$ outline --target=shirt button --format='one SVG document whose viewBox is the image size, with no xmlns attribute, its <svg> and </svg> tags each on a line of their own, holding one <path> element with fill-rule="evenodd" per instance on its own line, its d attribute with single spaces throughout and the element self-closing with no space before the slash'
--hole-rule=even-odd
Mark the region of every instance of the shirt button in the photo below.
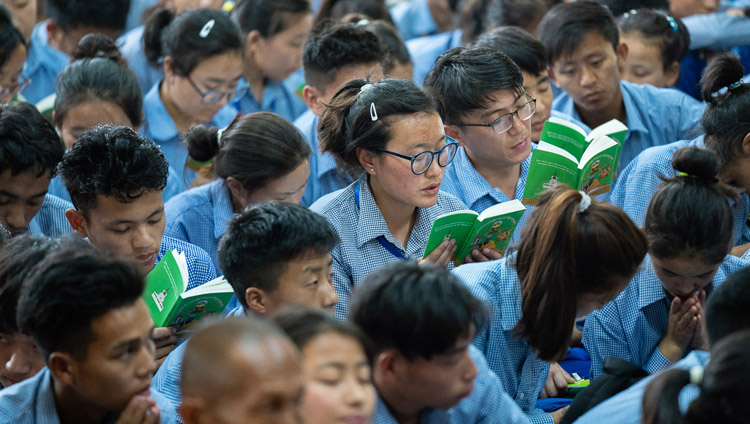
<svg viewBox="0 0 750 424">
<path fill-rule="evenodd" d="M 522 391 L 519 395 L 519 399 L 522 400 L 524 400 L 525 396 L 525 395 Z"/>
</svg>

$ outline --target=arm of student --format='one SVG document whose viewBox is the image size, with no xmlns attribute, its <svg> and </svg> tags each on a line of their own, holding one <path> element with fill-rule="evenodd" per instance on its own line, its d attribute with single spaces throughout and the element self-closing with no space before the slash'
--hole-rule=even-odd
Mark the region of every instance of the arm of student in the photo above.
<svg viewBox="0 0 750 424">
<path fill-rule="evenodd" d="M 749 37 L 750 39 L 750 21 L 747 17 L 734 14 L 729 14 L 722 12 L 715 12 L 717 13 L 693 15 L 682 19 L 690 35 L 690 50 L 700 49 L 704 48 L 723 51 L 739 46 L 746 45 Z M 721 31 L 716 30 L 721 27 Z"/>
<path fill-rule="evenodd" d="M 332 260 L 333 282 L 335 291 L 338 296 L 338 302 L 335 306 L 335 316 L 339 319 L 347 321 L 349 309 L 349 302 L 353 286 L 352 274 L 348 267 L 341 259 L 341 249 L 340 244 L 332 250 Z"/>
<path fill-rule="evenodd" d="M 120 415 L 120 416 L 116 424 L 156 424 L 160 423 L 160 410 L 153 398 L 142 396 L 134 396 Z"/>
<path fill-rule="evenodd" d="M 591 313 L 587 315 L 583 332 L 582 341 L 585 348 L 589 353 L 592 360 L 590 377 L 592 381 L 602 374 L 604 361 L 608 357 L 617 357 L 633 363 L 635 359 L 631 357 L 629 342 L 622 325 L 617 305 L 612 301 L 602 309 Z"/>
</svg>

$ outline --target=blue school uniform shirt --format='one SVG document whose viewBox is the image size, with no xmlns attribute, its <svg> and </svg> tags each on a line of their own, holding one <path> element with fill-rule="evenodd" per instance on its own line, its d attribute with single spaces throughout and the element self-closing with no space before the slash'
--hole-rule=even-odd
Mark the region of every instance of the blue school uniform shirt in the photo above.
<svg viewBox="0 0 750 424">
<path fill-rule="evenodd" d="M 233 100 L 233 107 L 238 110 L 242 111 L 243 115 L 259 112 L 270 112 L 278 114 L 291 122 L 308 110 L 306 105 L 302 99 L 296 94 L 296 90 L 302 82 L 296 73 L 283 81 L 279 81 L 267 80 L 263 92 L 262 101 L 258 101 L 254 95 L 248 82 L 243 77 L 239 80 L 237 88 L 244 90 L 243 94 L 237 99 Z"/>
<path fill-rule="evenodd" d="M 708 14 L 699 14 L 686 17 L 681 19 L 690 34 L 690 50 L 702 49 L 705 48 L 722 51 L 728 50 L 734 47 L 747 45 L 750 38 L 750 19 L 744 16 L 730 15 L 723 12 L 716 12 Z"/>
<path fill-rule="evenodd" d="M 625 166 L 642 151 L 652 146 L 661 145 L 685 138 L 691 138 L 700 134 L 700 121 L 706 105 L 675 89 L 657 88 L 650 85 L 644 85 L 621 81 L 620 84 L 624 106 L 627 114 L 627 121 L 628 133 L 625 140 L 617 169 L 619 173 Z M 553 108 L 574 118 L 581 122 L 581 118 L 576 108 L 572 97 L 564 92 L 553 101 Z M 584 125 L 583 129 L 589 132 L 590 128 Z"/>
<path fill-rule="evenodd" d="M 406 42 L 407 48 L 412 59 L 414 71 L 413 70 L 414 81 L 417 85 L 422 86 L 425 78 L 428 73 L 432 68 L 436 59 L 447 50 L 462 45 L 462 31 L 458 29 L 451 32 L 447 32 L 424 37 L 415 38 Z"/>
<path fill-rule="evenodd" d="M 418 208 L 416 221 L 409 238 L 406 249 L 392 236 L 370 190 L 366 176 L 343 189 L 323 197 L 313 204 L 310 209 L 325 216 L 342 241 L 331 251 L 333 262 L 333 284 L 339 299 L 335 307 L 335 315 L 344 321 L 347 317 L 350 297 L 352 289 L 371 273 L 385 264 L 405 258 L 419 259 L 423 257 L 428 237 L 434 220 L 440 215 L 454 211 L 466 209 L 465 205 L 453 196 L 444 192 L 439 192 L 437 202 L 431 208 Z"/>
<path fill-rule="evenodd" d="M 171 237 L 191 243 L 206 251 L 209 255 L 215 268 L 220 270 L 217 253 L 219 242 L 227 227 L 229 222 L 233 215 L 233 210 L 229 193 L 225 180 L 220 178 L 210 183 L 188 190 L 173 198 L 165 206 L 165 210 L 167 222 L 164 234 Z"/>
<path fill-rule="evenodd" d="M 139 133 L 159 145 L 169 165 L 173 167 L 181 183 L 188 187 L 196 175 L 196 172 L 185 166 L 188 158 L 188 152 L 182 136 L 178 132 L 177 127 L 163 103 L 159 91 L 160 82 L 152 87 L 144 98 L 144 122 Z M 208 124 L 221 128 L 228 126 L 234 118 L 237 112 L 231 105 L 224 105 Z"/>
<path fill-rule="evenodd" d="M 702 135 L 692 140 L 681 140 L 666 145 L 649 148 L 637 156 L 620 174 L 615 182 L 609 199 L 611 203 L 623 209 L 639 228 L 644 225 L 646 212 L 652 196 L 662 182 L 659 176 L 670 177 L 677 176 L 677 171 L 672 168 L 672 159 L 675 151 L 683 147 L 704 147 L 704 136 Z M 750 229 L 747 224 L 747 220 L 750 213 L 750 197 L 743 192 L 736 201 L 730 201 L 734 218 L 734 244 L 738 245 L 750 242 Z"/>
<path fill-rule="evenodd" d="M 318 126 L 319 118 L 312 111 L 308 110 L 297 119 L 294 124 L 304 135 L 312 152 L 309 158 L 310 174 L 306 185 L 305 192 L 301 200 L 301 204 L 308 207 L 321 197 L 327 194 L 343 188 L 347 186 L 353 182 L 353 177 L 346 172 L 339 169 L 335 159 L 330 153 L 321 151 L 318 139 Z"/>
<path fill-rule="evenodd" d="M 538 358 L 526 341 L 515 337 L 514 328 L 522 316 L 521 309 L 521 290 L 519 278 L 508 257 L 495 261 L 467 264 L 458 267 L 452 271 L 469 289 L 473 295 L 487 303 L 491 311 L 490 324 L 475 337 L 474 345 L 485 355 L 489 367 L 501 380 L 506 391 L 526 414 L 532 423 L 553 423 L 551 415 L 535 407 L 538 396 L 545 385 L 551 364 Z"/>
<path fill-rule="evenodd" d="M 150 65 L 145 55 L 143 37 L 145 26 L 140 25 L 127 32 L 118 38 L 117 45 L 123 57 L 127 60 L 129 68 L 133 71 L 136 76 L 143 96 L 145 96 L 153 86 L 164 78 L 163 68 L 157 68 Z"/>
<path fill-rule="evenodd" d="M 434 409 L 422 411 L 420 424 L 463 424 L 486 423 L 520 424 L 529 422 L 528 418 L 504 391 L 500 379 L 488 368 L 485 358 L 475 347 L 469 346 L 469 354 L 477 369 L 477 375 L 474 380 L 474 387 L 472 393 L 449 410 L 442 410 Z M 372 424 L 398 424 L 382 398 L 378 395 Z"/>
<path fill-rule="evenodd" d="M 168 251 L 173 250 L 184 253 L 187 264 L 189 279 L 187 290 L 192 289 L 216 278 L 217 273 L 209 256 L 204 250 L 192 244 L 164 235 L 162 240 L 155 264 L 159 262 Z"/>
<path fill-rule="evenodd" d="M 49 368 L 45 367 L 34 376 L 0 391 L 0 422 L 19 424 L 59 424 L 60 421 L 55 404 L 54 391 L 51 374 Z M 162 423 L 173 423 L 178 421 L 177 409 L 166 401 L 164 397 L 152 388 L 150 396 L 155 400 L 161 411 L 160 416 Z M 115 422 L 117 417 L 113 414 L 105 422 Z"/>
<path fill-rule="evenodd" d="M 28 232 L 34 236 L 45 236 L 55 238 L 65 234 L 72 233 L 73 231 L 65 215 L 65 210 L 75 208 L 71 203 L 56 196 L 49 193 L 45 195 L 42 206 L 38 213 L 33 217 L 28 226 Z"/>
<path fill-rule="evenodd" d="M 640 424 L 642 416 L 642 406 L 643 396 L 648 385 L 653 380 L 657 374 L 642 379 L 632 386 L 599 404 L 575 421 L 576 424 L 600 424 L 604 422 L 608 424 Z M 680 369 L 689 370 L 695 366 L 706 366 L 710 358 L 710 353 L 706 351 L 692 351 L 685 358 L 674 364 L 670 369 Z M 699 395 L 699 390 L 696 386 L 688 385 L 681 391 L 678 399 L 682 412 L 686 411 L 688 405 Z"/>
<path fill-rule="evenodd" d="M 401 38 L 405 41 L 415 38 L 436 34 L 438 29 L 430 10 L 426 0 L 410 0 L 404 1 L 397 4 L 390 9 L 391 16 Z"/>
<path fill-rule="evenodd" d="M 35 25 L 29 41 L 27 56 L 23 66 L 22 74 L 31 80 L 30 84 L 22 93 L 23 97 L 30 103 L 35 104 L 46 97 L 56 92 L 57 84 L 57 76 L 62 72 L 69 62 L 68 56 L 62 52 L 52 47 L 48 43 L 48 35 L 46 27 L 46 20 Z"/>
<path fill-rule="evenodd" d="M 594 380 L 603 373 L 604 359 L 611 356 L 618 357 L 644 369 L 651 374 L 673 364 L 662 355 L 657 347 L 667 332 L 669 310 L 671 301 L 654 271 L 650 256 L 647 256 L 638 272 L 624 291 L 601 309 L 587 315 L 583 332 L 582 341 L 592 360 L 590 379 Z M 704 288 L 709 298 L 711 292 L 721 285 L 730 274 L 748 265 L 747 261 L 729 254 L 722 263 L 711 283 Z"/>
</svg>

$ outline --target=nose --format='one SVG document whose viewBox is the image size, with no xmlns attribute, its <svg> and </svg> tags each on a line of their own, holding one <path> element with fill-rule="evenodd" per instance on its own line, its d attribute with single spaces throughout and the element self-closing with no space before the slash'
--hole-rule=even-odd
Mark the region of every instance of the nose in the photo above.
<svg viewBox="0 0 750 424">
<path fill-rule="evenodd" d="M 472 381 L 477 377 L 478 371 L 475 364 L 473 360 L 469 355 L 467 350 L 466 356 L 467 366 L 465 371 L 464 376 L 465 381 Z"/>
<path fill-rule="evenodd" d="M 511 115 L 512 120 L 511 121 L 511 126 L 508 130 L 508 134 L 518 134 L 525 131 L 528 131 L 527 123 L 530 123 L 530 119 L 526 121 L 522 120 L 519 116 L 517 112 Z"/>
<path fill-rule="evenodd" d="M 3 208 L 3 220 L 5 225 L 9 231 L 14 232 L 21 230 L 27 227 L 28 223 L 24 209 L 24 208 L 19 205 L 10 205 Z"/>
<path fill-rule="evenodd" d="M 132 241 L 133 247 L 137 250 L 141 250 L 146 249 L 150 247 L 154 244 L 154 238 L 147 226 L 142 225 L 138 227 L 134 233 L 134 237 Z"/>
<path fill-rule="evenodd" d="M 324 303 L 324 307 L 331 309 L 337 304 L 339 299 L 334 287 L 331 277 L 325 277 L 325 281 L 323 289 L 324 291 L 323 295 Z"/>
<path fill-rule="evenodd" d="M 354 375 L 349 379 L 350 383 L 344 393 L 344 400 L 348 405 L 359 408 L 364 404 L 367 397 L 371 391 L 371 387 L 369 383 L 365 384 L 361 383 Z"/>
<path fill-rule="evenodd" d="M 149 340 L 150 341 L 145 342 L 140 351 L 139 358 L 139 365 L 136 369 L 139 378 L 149 378 L 153 376 L 157 370 L 157 366 L 155 358 L 155 349 L 153 349 L 153 342 Z"/>
<path fill-rule="evenodd" d="M 18 349 L 13 352 L 8 360 L 5 365 L 6 369 L 14 376 L 23 377 L 27 376 L 32 370 L 32 363 L 30 359 L 27 354 L 20 349 Z"/>
<path fill-rule="evenodd" d="M 580 85 L 583 87 L 589 86 L 593 83 L 595 79 L 594 74 L 588 67 L 589 66 L 582 66 L 582 68 L 580 76 Z"/>
</svg>

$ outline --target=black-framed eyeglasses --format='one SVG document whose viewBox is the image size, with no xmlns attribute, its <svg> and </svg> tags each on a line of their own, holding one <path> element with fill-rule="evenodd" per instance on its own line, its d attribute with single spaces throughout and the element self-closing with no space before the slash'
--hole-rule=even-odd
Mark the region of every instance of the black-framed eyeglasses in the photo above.
<svg viewBox="0 0 750 424">
<path fill-rule="evenodd" d="M 202 103 L 206 105 L 213 105 L 220 102 L 225 96 L 230 101 L 234 100 L 245 92 L 245 89 L 238 87 L 229 92 L 213 89 L 202 91 L 190 77 L 188 74 L 185 77 L 195 90 L 200 94 Z"/>
<path fill-rule="evenodd" d="M 428 170 L 436 156 L 439 166 L 444 167 L 451 163 L 455 156 L 458 147 L 458 143 L 451 139 L 446 137 L 447 144 L 439 150 L 435 151 L 424 151 L 414 155 L 406 155 L 380 148 L 376 149 L 378 150 L 411 161 L 411 171 L 416 175 L 420 175 L 424 173 Z"/>
<path fill-rule="evenodd" d="M 19 75 L 17 81 L 6 86 L 2 86 L 0 89 L 0 99 L 10 94 L 15 95 L 20 92 L 26 89 L 32 80 L 23 75 Z"/>
<path fill-rule="evenodd" d="M 526 94 L 529 99 L 528 101 L 521 105 L 513 112 L 507 113 L 502 115 L 490 123 L 484 124 L 458 123 L 455 125 L 466 126 L 491 127 L 498 135 L 505 132 L 512 128 L 513 122 L 513 115 L 516 115 L 520 120 L 525 121 L 529 120 L 534 115 L 536 108 L 536 100 L 533 96 Z"/>
</svg>

